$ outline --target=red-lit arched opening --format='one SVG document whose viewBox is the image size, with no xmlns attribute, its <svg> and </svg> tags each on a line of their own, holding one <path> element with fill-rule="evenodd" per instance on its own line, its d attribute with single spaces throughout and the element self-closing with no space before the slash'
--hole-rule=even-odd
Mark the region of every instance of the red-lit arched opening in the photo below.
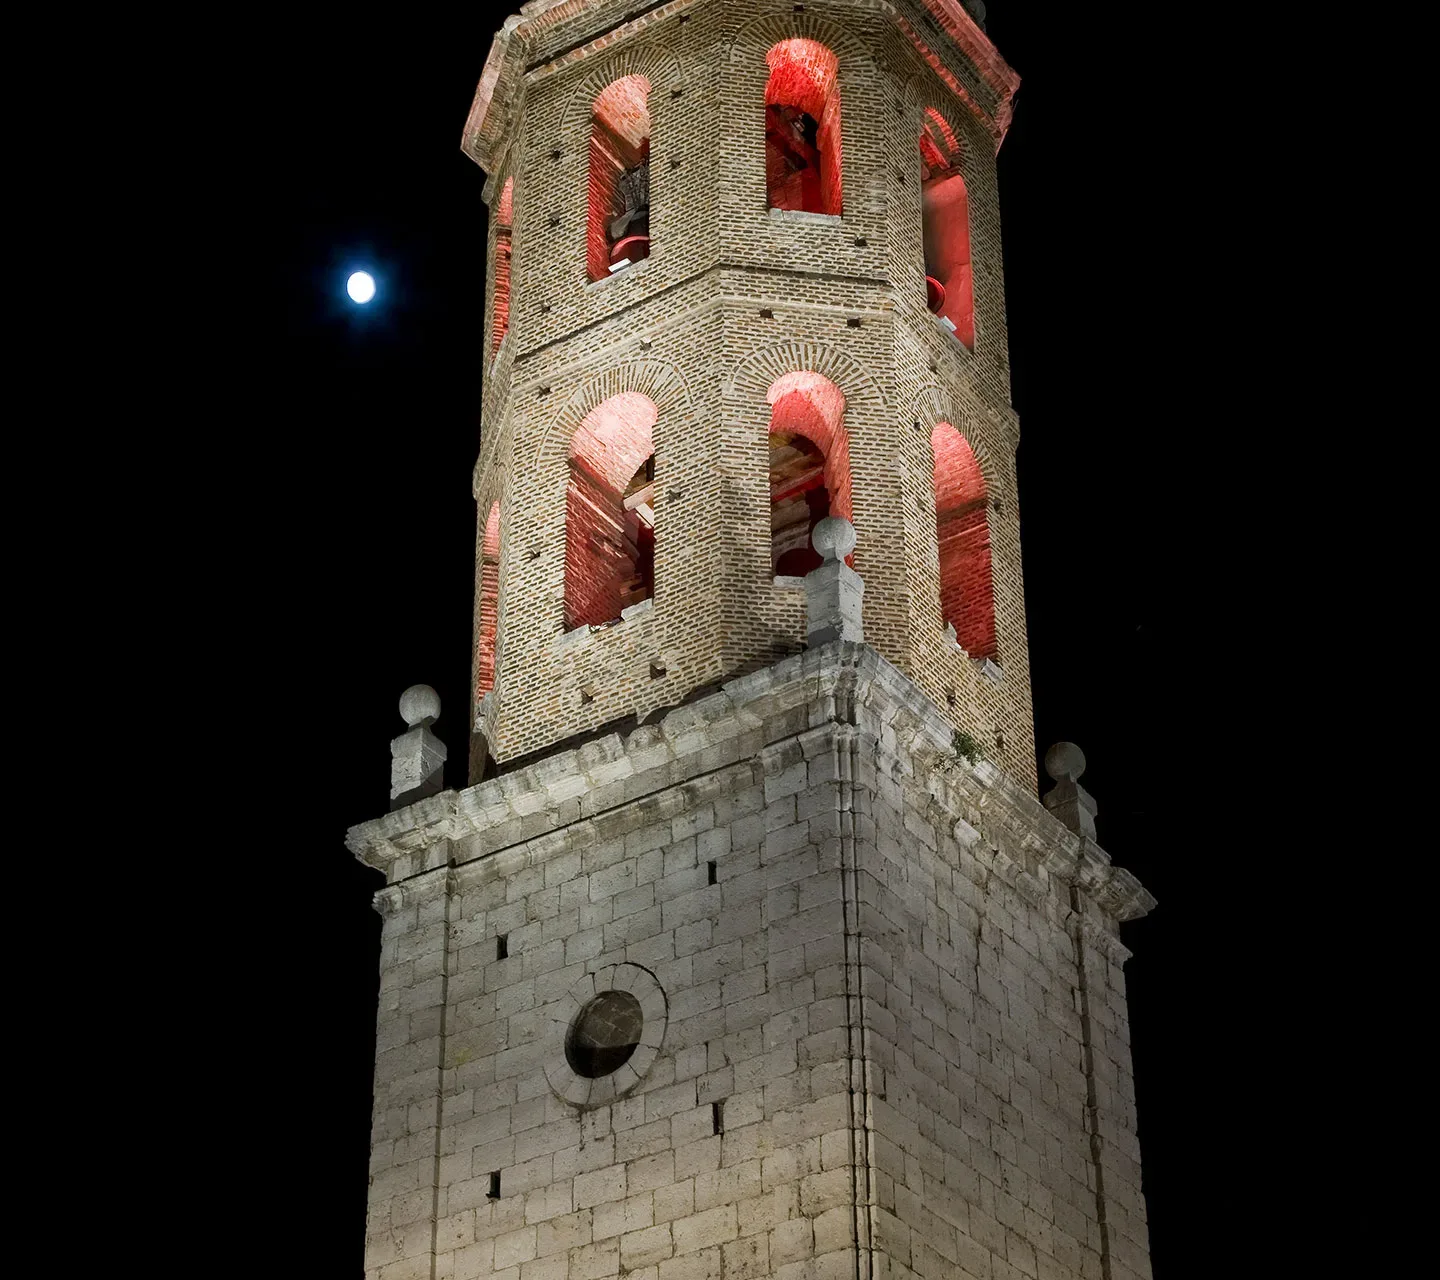
<svg viewBox="0 0 1440 1280">
<path fill-rule="evenodd" d="M 570 476 L 568 488 L 564 611 L 566 630 L 584 624 L 599 625 L 619 618 L 623 609 L 652 597 L 654 578 L 654 466 L 652 434 L 657 415 L 655 404 L 641 393 L 625 392 L 613 396 L 591 411 L 577 428 L 570 452 Z"/>
<path fill-rule="evenodd" d="M 500 346 L 508 329 L 510 310 L 510 293 L 513 217 L 513 177 L 505 181 L 496 212 L 496 223 L 491 343 L 493 356 Z"/>
<path fill-rule="evenodd" d="M 968 349 L 974 349 L 974 305 L 967 190 L 961 171 L 961 145 L 948 123 L 933 109 L 928 109 L 919 140 L 921 156 L 923 239 L 929 309 L 951 322 L 956 337 Z"/>
<path fill-rule="evenodd" d="M 485 524 L 481 547 L 479 597 L 479 620 L 477 640 L 477 697 L 482 696 L 495 686 L 496 641 L 498 626 L 499 563 L 500 541 L 500 508 L 497 500 L 491 505 Z"/>
<path fill-rule="evenodd" d="M 769 432 L 772 552 L 772 569 L 777 576 L 802 576 L 820 565 L 821 558 L 810 543 L 815 524 L 829 514 L 851 518 L 851 481 L 848 454 L 848 437 L 844 425 L 845 398 L 840 389 L 823 376 L 806 370 L 781 376 L 771 387 L 766 397 L 772 408 Z"/>
<path fill-rule="evenodd" d="M 936 424 L 932 436 L 941 606 L 944 620 L 954 627 L 957 640 L 972 658 L 997 658 L 992 579 L 992 561 L 985 484 L 981 468 L 968 442 L 950 423 Z"/>
<path fill-rule="evenodd" d="M 590 281 L 605 279 L 621 262 L 635 263 L 650 255 L 649 223 L 650 201 L 649 166 L 651 124 L 648 108 L 649 80 L 640 75 L 629 75 L 613 82 L 596 97 L 593 107 L 589 160 L 589 208 L 587 242 L 587 268 Z"/>
<path fill-rule="evenodd" d="M 792 38 L 773 46 L 767 54 L 770 75 L 766 87 L 766 174 L 768 207 L 839 215 L 842 211 L 841 117 L 837 58 L 827 47 L 812 39 Z"/>
</svg>

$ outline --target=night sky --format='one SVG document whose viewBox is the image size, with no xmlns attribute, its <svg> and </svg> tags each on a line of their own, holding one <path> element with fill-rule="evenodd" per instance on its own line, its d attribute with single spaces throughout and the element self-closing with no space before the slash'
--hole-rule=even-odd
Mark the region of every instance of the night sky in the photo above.
<svg viewBox="0 0 1440 1280">
<path fill-rule="evenodd" d="M 270 660 L 311 691 L 293 750 L 309 763 L 287 811 L 291 912 L 271 947 L 299 977 L 277 999 L 287 1059 L 304 1078 L 302 1143 L 291 1148 L 306 1223 L 296 1275 L 358 1277 L 362 1267 L 379 926 L 369 898 L 382 881 L 343 848 L 346 828 L 386 812 L 390 738 L 403 728 L 395 703 L 406 685 L 425 681 L 440 691 L 452 784 L 464 783 L 476 512 L 469 481 L 478 448 L 486 233 L 482 171 L 459 152 L 460 134 L 493 33 L 510 9 L 473 6 L 440 20 L 418 6 L 387 11 L 382 25 L 300 18 L 285 29 L 275 92 L 285 126 L 270 178 L 288 252 L 287 367 L 266 431 L 282 460 L 271 519 L 287 564 L 267 593 L 280 619 Z M 1163 1280 L 1222 1272 L 1204 1260 L 1216 1224 L 1201 1207 L 1214 1123 L 1196 1109 L 1204 1078 L 1197 1033 L 1218 998 L 1198 958 L 1212 943 L 1195 867 L 1204 836 L 1180 743 L 1194 715 L 1186 553 L 1206 483 L 1205 446 L 1214 431 L 1196 406 L 1200 343 L 1223 305 L 1194 224 L 1198 51 L 1178 12 L 1141 4 L 1077 6 L 994 0 L 988 33 L 1023 80 L 999 163 L 1014 401 L 1021 418 L 1020 497 L 1038 748 L 1069 738 L 1086 751 L 1102 846 L 1161 900 L 1151 917 L 1124 927 L 1142 1148 L 1156 1273 Z M 363 309 L 344 296 L 350 269 L 373 272 L 380 294 Z"/>
</svg>

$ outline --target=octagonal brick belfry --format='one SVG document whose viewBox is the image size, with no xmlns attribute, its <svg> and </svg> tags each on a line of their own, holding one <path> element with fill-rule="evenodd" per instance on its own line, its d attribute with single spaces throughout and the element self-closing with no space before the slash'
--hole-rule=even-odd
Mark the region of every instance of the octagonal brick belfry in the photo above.
<svg viewBox="0 0 1440 1280">
<path fill-rule="evenodd" d="M 484 301 L 474 663 L 468 778 L 448 780 L 435 692 L 416 685 L 402 699 L 388 814 L 351 829 L 348 847 L 388 879 L 375 901 L 384 918 L 366 1267 L 370 1280 L 729 1280 L 740 1277 L 1130 1280 L 1150 1276 L 1119 929 L 1155 900 L 1101 849 L 1079 748 L 1055 745 L 1037 796 L 995 166 L 1019 79 L 956 0 L 766 3 L 536 0 L 504 23 L 487 57 L 461 145 L 486 170 L 490 261 Z"/>
<path fill-rule="evenodd" d="M 773 556 L 774 438 L 799 436 L 804 457 L 784 478 L 804 484 L 804 460 L 820 463 L 829 504 L 856 526 L 869 640 L 1017 780 L 1036 785 L 1014 458 L 1019 426 L 1011 406 L 995 161 L 1018 79 L 958 4 L 919 5 L 674 3 L 644 8 L 600 2 L 526 6 L 495 38 L 461 144 L 488 173 L 490 242 L 481 438 L 473 485 L 479 506 L 475 779 L 488 758 L 503 765 L 627 716 L 637 717 L 796 651 L 804 639 L 803 594 Z M 653 494 L 642 535 L 653 542 L 650 589 L 597 600 L 582 582 L 593 542 L 635 541 L 613 499 L 652 456 Z M 644 257 L 611 272 L 606 244 L 631 176 L 643 171 L 647 208 L 614 242 L 644 238 Z M 817 121 L 810 165 L 783 145 L 802 133 L 782 113 Z M 928 306 L 927 270 L 946 291 L 948 316 Z"/>
</svg>

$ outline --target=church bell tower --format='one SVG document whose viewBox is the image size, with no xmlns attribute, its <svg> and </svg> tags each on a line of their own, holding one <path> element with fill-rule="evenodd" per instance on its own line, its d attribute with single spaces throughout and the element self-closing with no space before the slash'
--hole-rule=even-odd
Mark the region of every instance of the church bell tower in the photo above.
<svg viewBox="0 0 1440 1280">
<path fill-rule="evenodd" d="M 488 173 L 489 241 L 479 461 L 474 672 L 468 779 L 432 730 L 440 703 L 423 685 L 403 696 L 388 815 L 351 829 L 347 847 L 386 876 L 366 1280 L 740 1280 L 744 1279 L 1149 1280 L 1119 927 L 1155 901 L 1099 847 L 1079 749 L 1053 746 L 1037 789 L 995 164 L 1019 80 L 958 0 L 661 0 L 533 0 L 503 24 L 486 59 L 461 146 Z"/>
</svg>

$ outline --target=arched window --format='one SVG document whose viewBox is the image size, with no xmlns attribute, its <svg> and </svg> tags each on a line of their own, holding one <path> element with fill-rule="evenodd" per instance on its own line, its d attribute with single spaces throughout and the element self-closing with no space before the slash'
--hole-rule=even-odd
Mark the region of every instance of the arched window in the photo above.
<svg viewBox="0 0 1440 1280">
<path fill-rule="evenodd" d="M 498 501 L 492 503 L 485 523 L 481 546 L 479 596 L 479 619 L 477 641 L 477 698 L 491 690 L 495 683 L 496 640 L 498 627 L 498 612 L 500 532 L 500 509 Z"/>
<path fill-rule="evenodd" d="M 956 428 L 944 421 L 933 428 L 931 440 L 934 460 L 934 481 L 940 578 L 940 601 L 944 620 L 954 628 L 956 639 L 972 658 L 997 658 L 992 580 L 991 548 L 984 477 L 970 445 Z"/>
<path fill-rule="evenodd" d="M 496 223 L 491 337 L 492 357 L 499 348 L 508 330 L 509 321 L 513 214 L 513 176 L 505 181 L 496 212 Z"/>
<path fill-rule="evenodd" d="M 949 124 L 933 109 L 928 109 L 919 141 L 921 156 L 923 240 L 929 309 L 947 321 L 958 340 L 969 350 L 974 350 L 974 305 L 967 191 L 961 171 L 961 147 Z"/>
<path fill-rule="evenodd" d="M 629 75 L 613 82 L 597 96 L 593 106 L 589 161 L 589 205 L 587 251 L 588 276 L 591 281 L 602 280 L 624 264 L 637 262 L 650 255 L 649 223 L 650 201 L 649 163 L 651 126 L 648 105 L 649 81 L 642 75 Z"/>
<path fill-rule="evenodd" d="M 836 56 L 818 41 L 794 37 L 772 47 L 766 57 L 771 72 L 766 87 L 766 174 L 768 207 L 839 215 L 842 211 L 841 118 Z"/>
<path fill-rule="evenodd" d="M 848 437 L 844 425 L 845 398 L 840 389 L 823 376 L 806 370 L 781 376 L 771 387 L 766 397 L 772 408 L 769 433 L 772 551 L 772 567 L 776 576 L 802 576 L 821 564 L 821 557 L 813 549 L 810 536 L 817 522 L 830 514 L 851 518 L 851 482 L 848 455 Z"/>
<path fill-rule="evenodd" d="M 598 625 L 618 619 L 623 609 L 652 597 L 654 580 L 654 465 L 652 431 L 658 414 L 654 403 L 643 394 L 623 391 L 590 411 L 577 430 L 571 446 L 567 516 L 564 613 L 566 630 L 585 624 Z"/>
</svg>

